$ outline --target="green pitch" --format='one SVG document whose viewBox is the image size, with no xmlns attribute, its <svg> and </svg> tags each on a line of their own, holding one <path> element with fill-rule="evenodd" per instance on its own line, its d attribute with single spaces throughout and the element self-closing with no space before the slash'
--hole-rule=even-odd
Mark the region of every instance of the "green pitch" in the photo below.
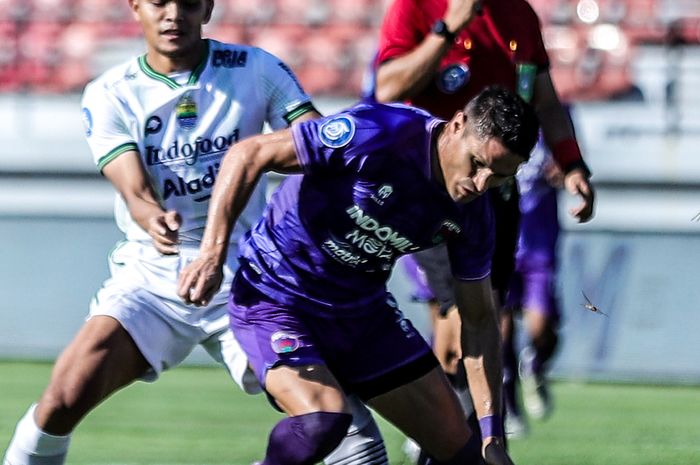
<svg viewBox="0 0 700 465">
<path fill-rule="evenodd" d="M 68 461 L 69 465 L 166 465 L 246 465 L 261 458 L 269 430 L 281 416 L 270 407 L 263 396 L 248 396 L 240 392 L 220 369 L 186 367 L 167 373 L 155 384 L 137 383 L 118 394 L 99 407 L 80 425 L 74 438 Z M 557 383 L 554 387 L 556 409 L 551 419 L 543 423 L 532 423 L 530 438 L 511 442 L 511 451 L 517 465 L 696 465 L 700 463 L 700 388 Z M 4 450 L 17 420 L 31 401 L 37 398 L 48 379 L 50 365 L 36 363 L 0 362 L 0 450 Z M 397 465 L 405 461 L 401 451 L 402 437 L 395 429 L 381 422 L 392 464 Z"/>
</svg>

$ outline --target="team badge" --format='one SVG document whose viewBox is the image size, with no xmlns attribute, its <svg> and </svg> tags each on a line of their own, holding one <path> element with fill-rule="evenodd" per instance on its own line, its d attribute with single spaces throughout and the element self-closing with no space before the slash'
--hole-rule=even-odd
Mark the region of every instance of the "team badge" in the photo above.
<svg viewBox="0 0 700 465">
<path fill-rule="evenodd" d="M 319 138 L 324 145 L 330 148 L 340 148 L 348 144 L 355 134 L 355 123 L 350 117 L 344 116 L 338 116 L 323 123 L 319 130 Z"/>
<path fill-rule="evenodd" d="M 161 130 L 162 126 L 162 120 L 157 116 L 152 116 L 146 121 L 145 133 L 146 135 L 155 134 Z"/>
<path fill-rule="evenodd" d="M 176 119 L 179 127 L 184 130 L 191 130 L 197 125 L 197 108 L 196 103 L 188 92 L 181 97 L 176 106 Z"/>
<path fill-rule="evenodd" d="M 91 113 L 88 108 L 84 107 L 82 109 L 82 119 L 85 131 L 87 137 L 90 137 L 92 133 L 93 123 L 93 121 Z"/>
<path fill-rule="evenodd" d="M 283 354 L 290 353 L 296 350 L 300 347 L 300 342 L 298 336 L 294 334 L 283 332 L 274 332 L 270 338 L 271 346 L 274 352 L 278 354 Z"/>
<path fill-rule="evenodd" d="M 452 64 L 443 69 L 438 76 L 437 83 L 439 89 L 443 92 L 449 94 L 453 94 L 463 87 L 469 80 L 471 76 L 471 72 L 466 64 Z"/>
</svg>

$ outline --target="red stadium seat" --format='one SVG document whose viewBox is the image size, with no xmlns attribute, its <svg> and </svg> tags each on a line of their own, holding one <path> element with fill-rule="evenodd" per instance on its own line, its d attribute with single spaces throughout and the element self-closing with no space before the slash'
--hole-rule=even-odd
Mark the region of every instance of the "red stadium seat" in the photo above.
<svg viewBox="0 0 700 465">
<path fill-rule="evenodd" d="M 264 28 L 253 28 L 252 33 L 249 37 L 250 44 L 264 49 L 275 55 L 281 59 L 295 71 L 304 64 L 305 56 L 303 48 L 299 45 L 302 43 L 304 36 L 308 34 L 308 29 L 300 26 L 272 26 Z"/>
<path fill-rule="evenodd" d="M 233 43 L 246 43 L 246 33 L 245 28 L 239 25 L 232 24 L 216 23 L 218 24 L 205 26 L 204 31 L 204 36 L 224 42 Z"/>
<path fill-rule="evenodd" d="M 274 19 L 276 9 L 274 2 L 270 0 L 228 0 L 217 2 L 217 7 L 225 7 L 225 12 L 222 21 L 235 24 L 268 24 Z"/>
<path fill-rule="evenodd" d="M 31 21 L 48 21 L 69 22 L 74 16 L 74 0 L 31 0 Z"/>
</svg>

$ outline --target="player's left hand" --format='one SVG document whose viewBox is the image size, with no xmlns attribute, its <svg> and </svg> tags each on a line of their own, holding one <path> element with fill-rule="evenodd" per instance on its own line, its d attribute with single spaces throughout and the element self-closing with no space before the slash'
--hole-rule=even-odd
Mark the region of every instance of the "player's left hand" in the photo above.
<svg viewBox="0 0 700 465">
<path fill-rule="evenodd" d="M 566 175 L 564 182 L 565 188 L 570 194 L 580 196 L 582 200 L 581 204 L 569 210 L 569 212 L 573 217 L 577 218 L 580 223 L 584 223 L 590 220 L 593 215 L 595 193 L 592 185 L 582 169 L 574 169 Z"/>
<path fill-rule="evenodd" d="M 187 304 L 193 304 L 196 306 L 207 306 L 219 289 L 223 280 L 223 274 L 222 265 L 212 257 L 200 256 L 192 262 L 187 265 L 180 273 L 177 292 L 179 297 Z"/>
<path fill-rule="evenodd" d="M 483 445 L 482 454 L 487 464 L 492 465 L 514 465 L 514 463 L 508 455 L 503 442 L 502 438 L 487 438 Z"/>
</svg>

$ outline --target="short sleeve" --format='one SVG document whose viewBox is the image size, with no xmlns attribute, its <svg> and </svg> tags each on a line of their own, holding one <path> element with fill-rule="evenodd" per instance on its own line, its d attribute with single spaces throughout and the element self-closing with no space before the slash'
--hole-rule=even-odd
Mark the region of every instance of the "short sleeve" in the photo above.
<svg viewBox="0 0 700 465">
<path fill-rule="evenodd" d="M 85 90 L 82 97 L 82 117 L 87 141 L 93 156 L 94 161 L 100 171 L 111 161 L 127 151 L 138 150 L 138 146 L 117 108 L 115 103 L 109 96 L 108 90 L 97 81 L 88 85 Z"/>
<path fill-rule="evenodd" d="M 386 13 L 380 31 L 376 63 L 380 64 L 386 61 L 403 55 L 415 49 L 423 39 L 419 33 L 422 29 L 423 13 L 419 10 L 415 0 L 394 0 Z"/>
<path fill-rule="evenodd" d="M 283 62 L 273 55 L 261 49 L 254 49 L 260 58 L 258 62 L 258 74 L 264 101 L 268 102 L 267 111 L 267 121 L 274 130 L 288 127 L 298 117 L 314 109 L 309 97 L 303 89 L 292 70 Z"/>
<path fill-rule="evenodd" d="M 391 152 L 394 139 L 392 135 L 395 129 L 384 123 L 380 114 L 376 111 L 370 110 L 352 110 L 316 120 L 306 121 L 292 126 L 292 134 L 299 162 L 306 174 L 321 172 L 352 170 L 359 172 L 380 164 L 385 155 Z"/>
<path fill-rule="evenodd" d="M 481 280 L 490 274 L 492 261 L 495 245 L 495 223 L 491 205 L 488 195 L 484 195 L 460 207 L 462 231 L 448 242 L 448 250 L 453 276 L 460 280 Z"/>
</svg>

